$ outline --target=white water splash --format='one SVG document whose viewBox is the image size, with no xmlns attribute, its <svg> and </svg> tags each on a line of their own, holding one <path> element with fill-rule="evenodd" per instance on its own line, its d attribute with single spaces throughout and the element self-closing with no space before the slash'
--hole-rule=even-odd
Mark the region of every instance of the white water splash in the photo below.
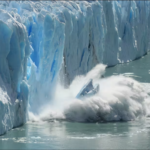
<svg viewBox="0 0 150 150">
<path fill-rule="evenodd" d="M 105 78 L 101 78 L 105 71 L 106 66 L 102 65 L 98 65 L 84 76 L 77 76 L 72 83 L 68 89 L 64 89 L 62 86 L 58 84 L 57 89 L 55 94 L 55 98 L 51 104 L 47 105 L 38 117 L 36 117 L 36 121 L 40 120 L 59 119 L 65 119 L 73 121 L 82 122 L 86 122 L 109 121 L 128 121 L 147 116 L 150 114 L 150 99 L 149 92 L 146 90 L 145 85 L 138 82 L 131 78 L 120 75 L 113 76 Z M 94 84 L 99 84 L 100 88 L 99 92 L 95 95 L 84 99 L 85 100 L 80 100 L 75 98 L 78 93 L 85 83 L 87 83 L 92 78 Z M 32 114 L 32 121 L 34 118 Z"/>
</svg>

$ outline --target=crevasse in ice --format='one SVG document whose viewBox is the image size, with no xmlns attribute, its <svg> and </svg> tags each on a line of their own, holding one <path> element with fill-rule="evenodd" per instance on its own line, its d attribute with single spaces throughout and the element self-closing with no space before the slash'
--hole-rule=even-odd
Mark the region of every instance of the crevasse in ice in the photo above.
<svg viewBox="0 0 150 150">
<path fill-rule="evenodd" d="M 38 113 L 43 106 L 51 99 L 53 99 L 53 95 L 60 70 L 60 68 L 64 75 L 60 77 L 65 81 L 65 85 L 69 85 L 76 75 L 84 74 L 93 68 L 96 64 L 101 63 L 111 66 L 121 63 L 129 62 L 142 56 L 148 52 L 150 44 L 149 45 L 150 25 L 150 3 L 147 1 L 118 1 L 109 2 L 103 1 L 22 1 L 2 1 L 0 4 L 0 90 L 1 94 L 0 99 L 0 134 L 2 134 L 8 130 L 24 123 L 26 119 L 26 112 L 27 108 L 34 113 Z"/>
</svg>

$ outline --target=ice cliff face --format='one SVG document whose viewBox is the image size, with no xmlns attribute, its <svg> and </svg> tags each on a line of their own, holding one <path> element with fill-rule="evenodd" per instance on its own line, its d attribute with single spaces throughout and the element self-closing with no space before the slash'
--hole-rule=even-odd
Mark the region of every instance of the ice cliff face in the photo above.
<svg viewBox="0 0 150 150">
<path fill-rule="evenodd" d="M 29 43 L 25 26 L 22 24 L 16 21 L 8 12 L 1 10 L 0 11 L 0 134 L 2 134 L 13 127 L 16 127 L 24 123 L 26 119 L 26 108 L 28 100 L 28 86 L 26 82 L 26 73 L 27 59 L 30 53 Z"/>
<path fill-rule="evenodd" d="M 14 1 L 6 2 L 0 2 L 0 74 L 1 78 L 0 91 L 3 96 L 0 97 L 0 109 L 3 111 L 0 115 L 0 127 L 2 127 L 0 133 L 1 134 L 8 130 L 25 122 L 27 105 L 29 99 L 29 110 L 36 113 L 49 101 L 53 98 L 56 83 L 58 79 L 58 75 L 61 68 L 65 75 L 60 77 L 67 82 L 64 83 L 69 85 L 76 75 L 85 74 L 98 63 L 103 63 L 109 66 L 131 61 L 144 55 L 149 50 L 150 20 L 150 9 L 148 1 L 131 1 L 127 2 L 123 1 L 118 2 L 94 1 L 47 1 L 38 1 L 34 2 L 30 1 Z"/>
<path fill-rule="evenodd" d="M 71 82 L 74 77 L 79 74 L 83 74 L 89 71 L 94 66 L 98 63 L 103 63 L 109 66 L 112 66 L 121 63 L 129 62 L 146 54 L 149 49 L 149 35 L 150 31 L 149 20 L 150 15 L 149 14 L 149 2 L 108 2 L 93 2 L 89 3 L 85 2 L 80 2 L 79 4 L 70 2 L 66 4 L 69 11 L 67 11 L 68 15 L 68 19 L 66 25 L 66 36 L 64 52 L 64 61 L 65 71 L 67 78 Z"/>
</svg>

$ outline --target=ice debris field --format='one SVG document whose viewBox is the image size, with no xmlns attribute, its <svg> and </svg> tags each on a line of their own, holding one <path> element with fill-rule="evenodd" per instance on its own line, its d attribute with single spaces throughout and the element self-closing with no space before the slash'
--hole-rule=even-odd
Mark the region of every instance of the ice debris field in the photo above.
<svg viewBox="0 0 150 150">
<path fill-rule="evenodd" d="M 109 2 L 103 1 L 0 1 L 0 134 L 3 134 L 12 128 L 22 125 L 29 119 L 37 120 L 46 117 L 50 117 L 66 118 L 75 121 L 97 121 L 102 120 L 106 121 L 131 120 L 141 116 L 145 116 L 149 114 L 147 107 L 148 107 L 149 95 L 141 84 L 130 78 L 113 76 L 107 79 L 100 79 L 101 70 L 103 73 L 106 66 L 113 66 L 119 63 L 125 63 L 136 59 L 144 55 L 149 51 L 150 45 L 149 41 L 150 31 L 150 2 L 146 1 L 113 1 Z M 100 85 L 100 90 L 93 97 L 83 101 L 78 100 L 75 98 L 81 88 L 92 78 L 94 83 Z M 58 116 L 43 110 L 51 102 L 49 110 L 56 108 L 63 111 Z M 98 66 L 91 71 L 93 67 L 100 63 L 105 65 Z M 58 86 L 58 81 L 63 84 L 64 88 Z M 45 113 L 50 115 L 44 116 Z"/>
</svg>

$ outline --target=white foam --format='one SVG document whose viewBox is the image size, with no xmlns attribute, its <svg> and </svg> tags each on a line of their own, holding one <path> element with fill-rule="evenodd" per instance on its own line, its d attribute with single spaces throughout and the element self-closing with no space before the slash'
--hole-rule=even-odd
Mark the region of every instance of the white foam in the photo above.
<svg viewBox="0 0 150 150">
<path fill-rule="evenodd" d="M 44 120 L 53 119 L 66 119 L 74 121 L 83 122 L 111 121 L 128 121 L 147 116 L 149 114 L 150 102 L 149 92 L 145 90 L 145 84 L 142 84 L 129 77 L 126 77 L 121 75 L 117 75 L 106 78 L 100 79 L 102 78 L 98 78 L 103 74 L 105 70 L 105 66 L 101 65 L 97 65 L 96 67 L 84 76 L 77 76 L 70 86 L 69 89 L 65 89 L 59 85 L 58 86 L 56 91 L 55 98 L 52 103 L 48 106 L 44 110 L 40 115 L 39 118 Z M 93 77 L 94 84 L 97 83 L 100 85 L 100 91 L 95 95 L 91 97 L 87 98 L 83 100 L 76 99 L 75 97 L 84 84 Z"/>
</svg>

